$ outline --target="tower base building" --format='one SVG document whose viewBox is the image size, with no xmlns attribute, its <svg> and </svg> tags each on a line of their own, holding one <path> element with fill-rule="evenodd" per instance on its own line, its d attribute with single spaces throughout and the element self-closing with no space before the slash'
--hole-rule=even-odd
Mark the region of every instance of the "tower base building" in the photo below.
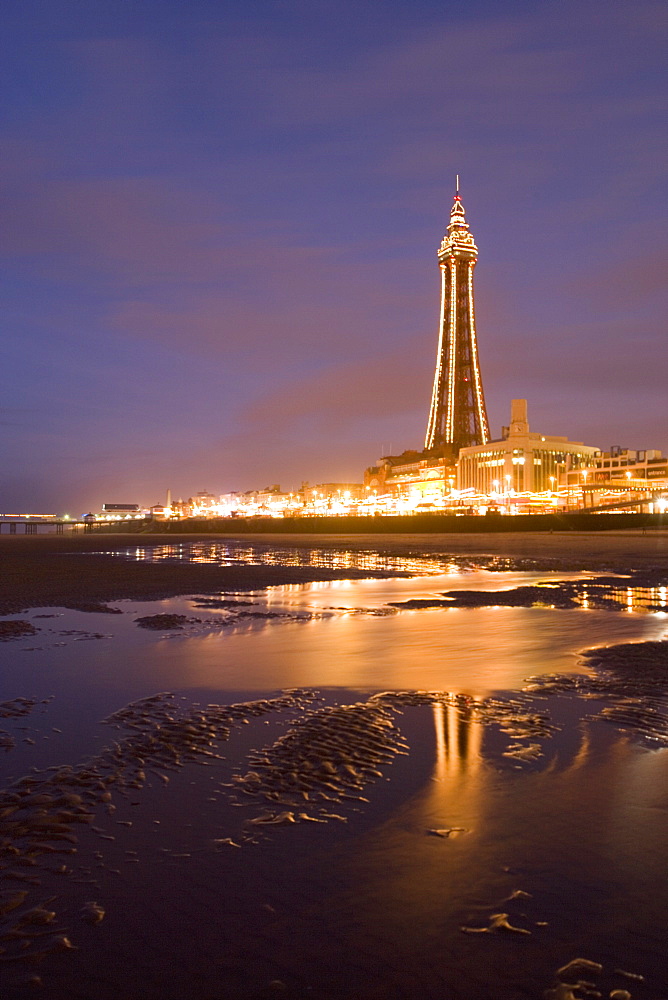
<svg viewBox="0 0 668 1000">
<path fill-rule="evenodd" d="M 512 400 L 510 425 L 503 428 L 502 438 L 479 445 L 460 449 L 456 489 L 478 495 L 506 495 L 554 491 L 567 472 L 591 466 L 595 456 L 600 455 L 600 449 L 577 442 L 569 441 L 566 437 L 550 436 L 530 431 L 527 416 L 527 400 Z"/>
</svg>

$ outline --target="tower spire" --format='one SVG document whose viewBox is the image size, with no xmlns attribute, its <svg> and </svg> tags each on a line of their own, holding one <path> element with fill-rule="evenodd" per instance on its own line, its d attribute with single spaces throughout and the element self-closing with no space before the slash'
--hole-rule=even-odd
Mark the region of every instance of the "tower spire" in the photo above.
<svg viewBox="0 0 668 1000">
<path fill-rule="evenodd" d="M 459 175 L 457 175 L 455 195 L 446 234 L 437 253 L 441 274 L 441 303 L 438 354 L 425 445 L 426 449 L 441 448 L 455 459 L 461 448 L 489 442 L 490 437 L 478 358 L 473 295 L 473 272 L 477 259 L 477 247 L 468 226 L 459 191 Z"/>
</svg>

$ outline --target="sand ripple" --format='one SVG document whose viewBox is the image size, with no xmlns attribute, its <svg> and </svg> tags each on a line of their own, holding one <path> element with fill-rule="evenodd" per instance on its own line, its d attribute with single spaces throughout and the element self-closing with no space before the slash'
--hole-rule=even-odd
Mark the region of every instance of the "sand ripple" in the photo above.
<svg viewBox="0 0 668 1000">
<path fill-rule="evenodd" d="M 599 698 L 607 702 L 592 718 L 613 723 L 648 743 L 663 746 L 668 745 L 668 640 L 621 644 L 586 650 L 580 654 L 593 671 L 592 675 L 548 675 L 529 678 L 526 690 L 531 693 L 547 695 L 557 693 L 574 692 L 584 698 Z"/>
<path fill-rule="evenodd" d="M 319 807 L 326 802 L 325 810 L 329 810 L 332 803 L 368 801 L 361 793 L 367 784 L 382 776 L 381 768 L 407 749 L 395 724 L 390 709 L 378 703 L 367 702 L 355 704 L 323 708 L 304 717 L 271 746 L 253 755 L 249 761 L 253 769 L 242 775 L 234 776 L 232 784 L 235 789 L 254 800 L 298 809 L 308 802 L 319 815 L 313 816 L 303 812 L 267 811 L 246 822 L 252 825 L 310 821 L 333 816 Z"/>
<path fill-rule="evenodd" d="M 0 792 L 0 873 L 3 888 L 0 892 L 0 964 L 22 965 L 38 962 L 54 952 L 73 949 L 66 927 L 54 927 L 58 912 L 50 906 L 58 897 L 39 898 L 43 874 L 73 876 L 73 870 L 66 864 L 78 851 L 80 825 L 86 825 L 103 840 L 115 840 L 100 827 L 92 826 L 97 809 L 114 810 L 113 798 L 143 788 L 149 771 L 168 781 L 165 771 L 218 758 L 217 745 L 229 738 L 231 726 L 268 713 L 301 708 L 316 696 L 296 689 L 272 699 L 222 706 L 217 705 L 180 707 L 172 693 L 161 693 L 130 703 L 104 721 L 108 724 L 130 732 L 88 760 L 76 765 L 65 764 L 31 772 Z M 89 923 L 99 923 L 105 914 L 103 905 L 91 901 L 83 906 L 80 916 Z M 35 703 L 27 699 L 16 699 L 3 705 L 6 714 L 25 714 Z"/>
</svg>

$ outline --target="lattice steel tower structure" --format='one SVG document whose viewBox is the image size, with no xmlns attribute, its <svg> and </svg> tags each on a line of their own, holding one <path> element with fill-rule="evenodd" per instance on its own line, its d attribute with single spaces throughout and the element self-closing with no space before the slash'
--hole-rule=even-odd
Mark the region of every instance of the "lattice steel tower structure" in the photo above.
<svg viewBox="0 0 668 1000">
<path fill-rule="evenodd" d="M 457 177 L 457 186 L 446 234 L 438 252 L 441 280 L 440 326 L 437 359 L 425 446 L 425 450 L 438 450 L 456 459 L 460 448 L 487 443 L 490 437 L 479 364 L 474 310 L 473 275 L 478 251 L 466 220 Z"/>
</svg>

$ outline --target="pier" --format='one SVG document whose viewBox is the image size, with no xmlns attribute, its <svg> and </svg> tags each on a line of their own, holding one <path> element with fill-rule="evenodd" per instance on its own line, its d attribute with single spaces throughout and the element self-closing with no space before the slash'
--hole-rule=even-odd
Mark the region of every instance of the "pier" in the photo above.
<svg viewBox="0 0 668 1000">
<path fill-rule="evenodd" d="M 39 529 L 49 528 L 53 530 L 48 532 L 60 535 L 67 533 L 90 532 L 101 529 L 107 529 L 114 524 L 121 530 L 127 528 L 132 522 L 133 529 L 142 527 L 153 521 L 151 517 L 134 518 L 130 521 L 119 521 L 114 518 L 104 519 L 97 518 L 93 520 L 82 518 L 78 519 L 44 515 L 0 515 L 0 534 L 17 535 L 15 534 L 36 535 L 40 533 Z"/>
</svg>

